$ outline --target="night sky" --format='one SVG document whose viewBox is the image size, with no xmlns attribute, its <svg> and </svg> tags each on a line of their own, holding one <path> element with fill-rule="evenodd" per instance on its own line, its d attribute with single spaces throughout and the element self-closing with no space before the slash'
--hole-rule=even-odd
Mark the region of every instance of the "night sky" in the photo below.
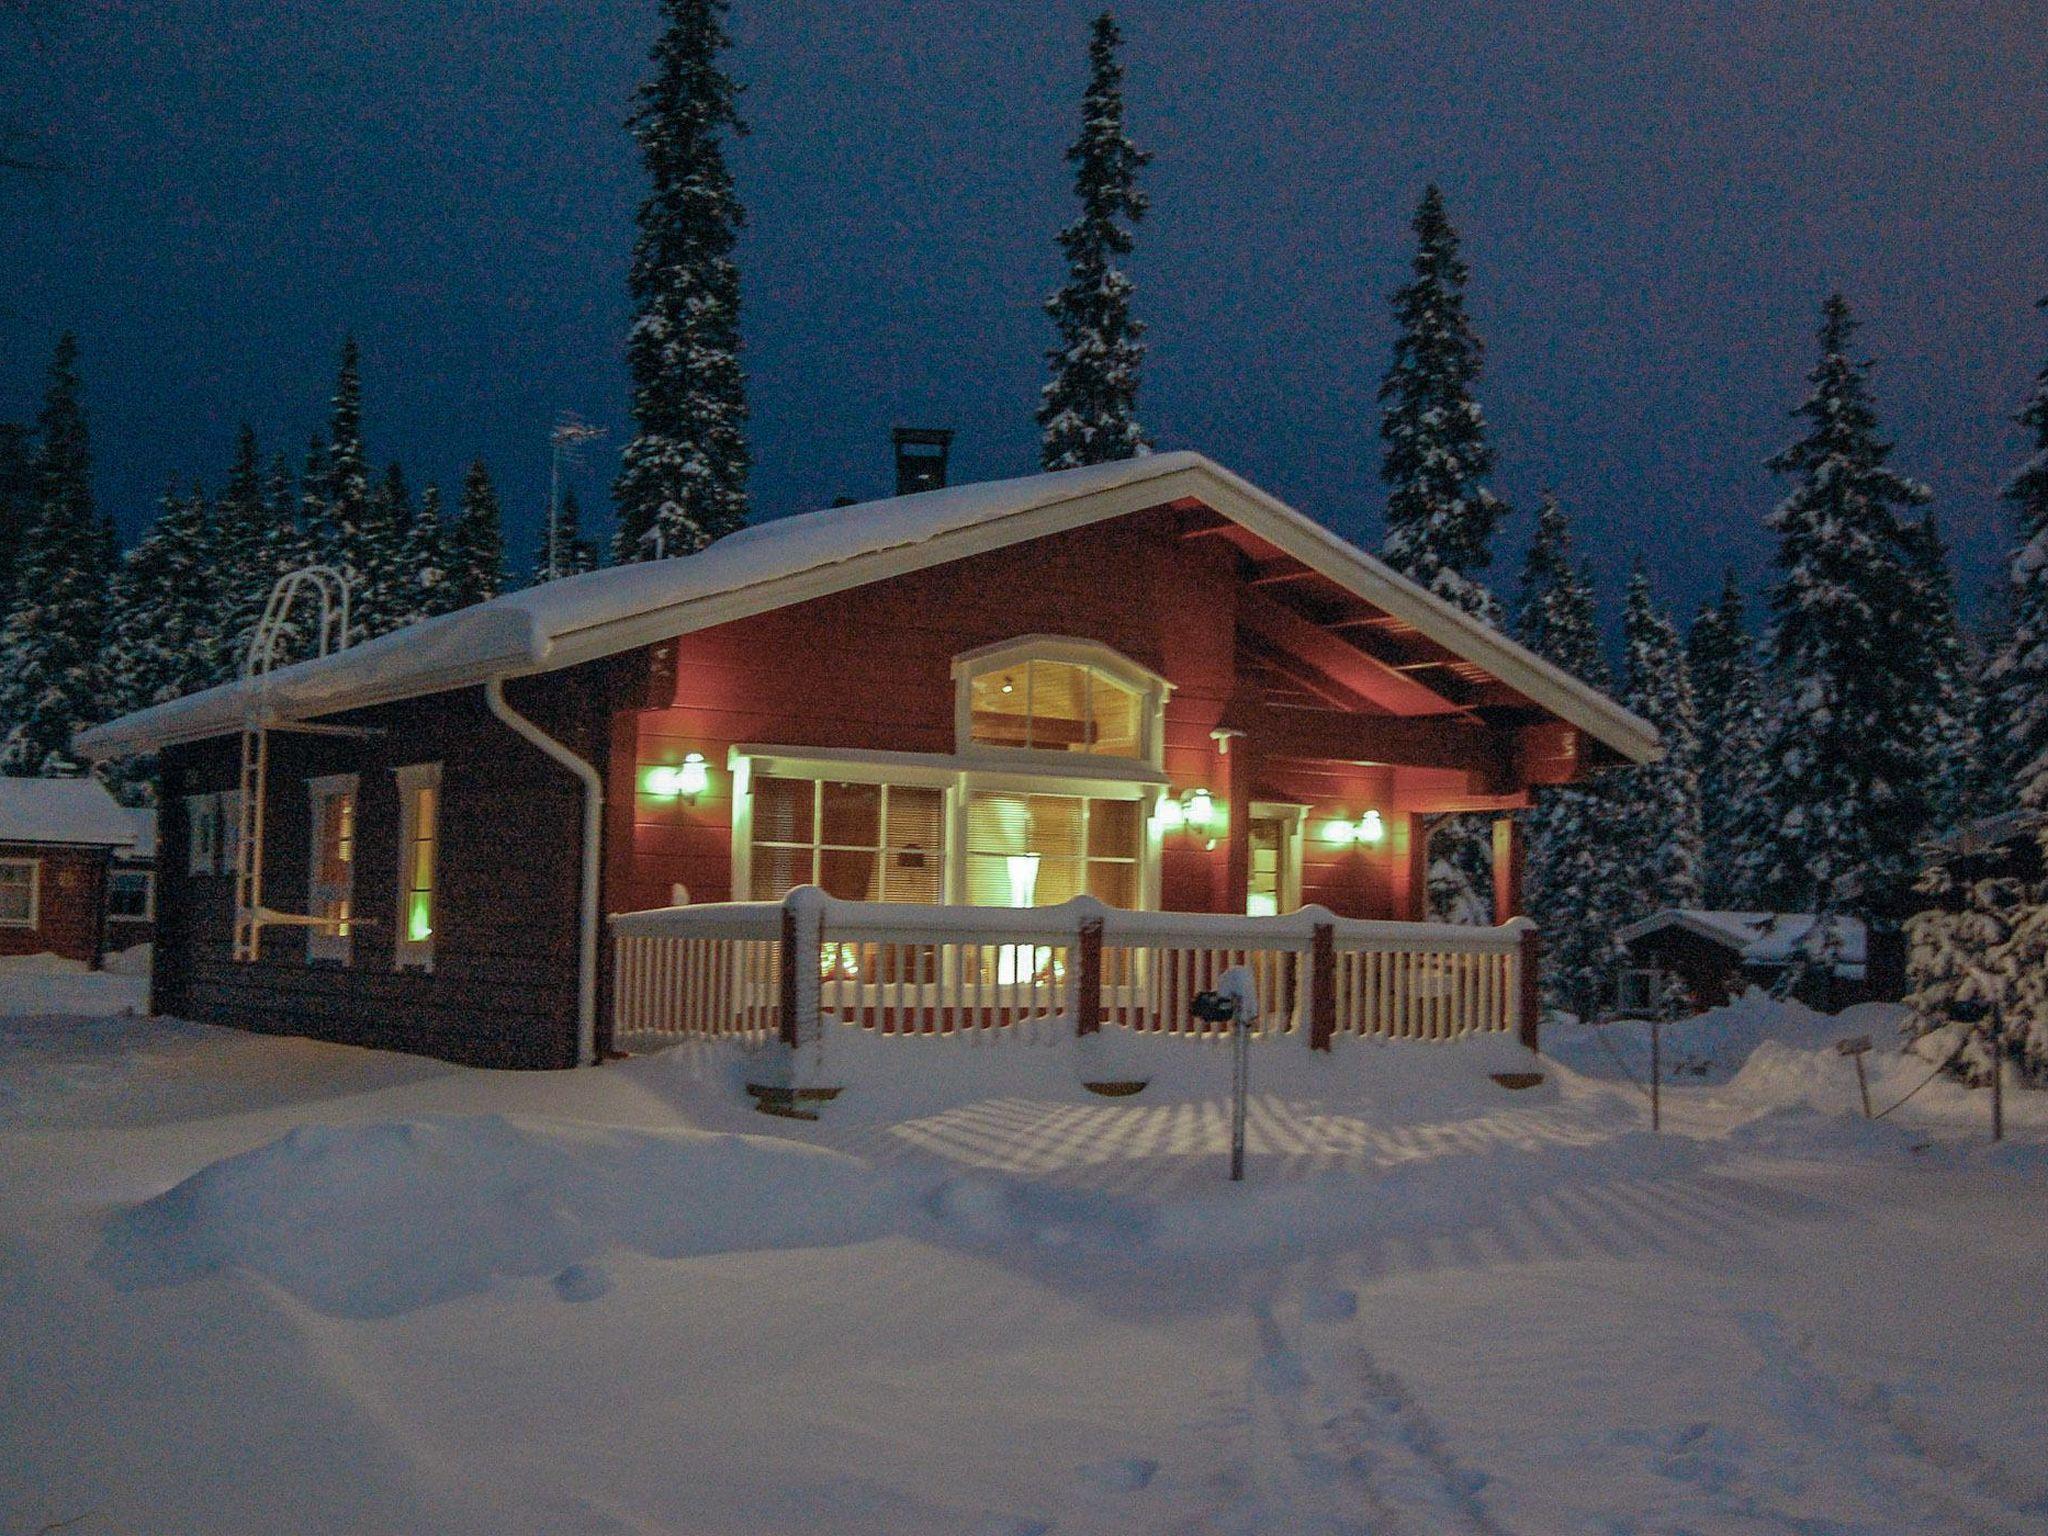
<svg viewBox="0 0 2048 1536">
<path fill-rule="evenodd" d="M 1839 283 L 1860 311 L 1899 465 L 1933 484 L 1973 602 L 2008 534 L 1994 491 L 2023 449 L 2009 418 L 2048 347 L 2033 301 L 2048 289 L 2048 5 L 1508 3 L 1479 0 L 1268 6 L 1125 4 L 1131 133 L 1156 155 L 1134 274 L 1151 345 L 1140 408 L 1160 447 L 1196 447 L 1355 538 L 1379 540 L 1375 389 L 1391 343 L 1386 297 L 1405 275 L 1408 217 L 1426 180 L 1442 182 L 1474 272 L 1471 307 L 1490 354 L 1481 395 L 1499 447 L 1498 487 L 1517 504 L 1494 581 L 1507 586 L 1541 488 L 1558 489 L 1609 587 L 1640 552 L 1667 598 L 1691 606 L 1732 562 L 1755 585 L 1770 554 L 1761 519 L 1781 492 L 1761 461 L 1789 438 L 1821 294 Z M 615 429 L 580 476 L 587 502 L 604 502 L 624 414 L 625 267 L 641 173 L 622 121 L 657 21 L 654 4 L 457 0 L 63 3 L 39 59 L 11 35 L 6 66 L 72 171 L 44 190 L 0 189 L 0 418 L 31 415 L 57 330 L 81 332 L 102 499 L 132 538 L 167 477 L 219 479 L 243 418 L 298 460 L 324 406 L 343 332 L 363 342 L 370 451 L 450 490 L 476 453 L 499 475 L 521 568 L 546 496 L 548 424 L 565 407 Z M 734 155 L 750 223 L 742 248 L 757 518 L 887 492 L 891 424 L 955 426 L 955 480 L 1031 472 L 1047 325 L 1037 305 L 1060 277 L 1053 235 L 1072 207 L 1061 150 L 1074 133 L 1090 4 L 840 4 L 737 0 L 730 58 L 753 130 Z"/>
</svg>

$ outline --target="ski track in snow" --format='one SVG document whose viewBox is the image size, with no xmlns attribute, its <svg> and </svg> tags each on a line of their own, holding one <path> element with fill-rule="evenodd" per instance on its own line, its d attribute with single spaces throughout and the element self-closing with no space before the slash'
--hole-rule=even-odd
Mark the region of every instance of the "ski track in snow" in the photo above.
<svg viewBox="0 0 2048 1536">
<path fill-rule="evenodd" d="M 1195 1536 L 1244 1536 L 1267 1532 L 1313 1536 L 1510 1536 L 1479 1497 L 1490 1479 L 1458 1462 L 1443 1432 L 1403 1379 L 1379 1363 L 1360 1341 L 1356 1293 L 1310 1280 L 1291 1301 L 1261 1300 L 1254 1305 L 1257 1354 L 1249 1369 L 1244 1397 L 1216 1426 L 1238 1442 L 1239 1450 L 1208 1482 L 1214 1506 L 1174 1529 Z"/>
</svg>

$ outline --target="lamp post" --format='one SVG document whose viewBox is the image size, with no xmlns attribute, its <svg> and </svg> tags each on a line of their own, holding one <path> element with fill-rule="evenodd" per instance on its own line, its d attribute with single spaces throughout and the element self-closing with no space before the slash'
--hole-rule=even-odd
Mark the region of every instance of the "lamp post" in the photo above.
<svg viewBox="0 0 2048 1536">
<path fill-rule="evenodd" d="M 606 429 L 585 422 L 574 412 L 564 410 L 558 417 L 550 433 L 551 451 L 551 478 L 547 533 L 547 579 L 551 581 L 558 577 L 558 526 L 561 478 L 565 461 L 574 463 L 583 445 L 606 436 Z"/>
</svg>

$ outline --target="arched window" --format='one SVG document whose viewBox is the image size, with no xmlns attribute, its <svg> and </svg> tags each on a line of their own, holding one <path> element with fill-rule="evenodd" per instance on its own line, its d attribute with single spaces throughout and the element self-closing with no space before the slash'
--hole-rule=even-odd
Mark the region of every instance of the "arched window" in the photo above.
<svg viewBox="0 0 2048 1536">
<path fill-rule="evenodd" d="M 960 752 L 1119 759 L 1156 765 L 1159 761 L 1161 712 L 1170 687 L 1163 678 L 1098 642 L 1048 636 L 1030 636 L 962 655 L 953 663 L 958 686 L 958 744 Z"/>
</svg>

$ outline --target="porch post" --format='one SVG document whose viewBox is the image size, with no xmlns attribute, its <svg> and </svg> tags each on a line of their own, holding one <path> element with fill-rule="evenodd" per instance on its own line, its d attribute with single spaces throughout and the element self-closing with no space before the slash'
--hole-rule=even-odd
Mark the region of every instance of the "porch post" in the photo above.
<svg viewBox="0 0 2048 1536">
<path fill-rule="evenodd" d="M 783 1044 L 793 1049 L 805 1040 L 816 1037 L 819 1026 L 821 975 L 823 892 L 814 887 L 798 887 L 787 894 L 782 904 L 779 991 L 780 1015 L 779 1036 Z"/>
<path fill-rule="evenodd" d="M 1078 925 L 1074 961 L 1073 1006 L 1077 1038 L 1099 1033 L 1101 1025 L 1102 946 L 1105 920 L 1099 910 L 1088 913 Z"/>
<path fill-rule="evenodd" d="M 1331 1050 L 1336 1021 L 1334 925 L 1327 921 L 1319 921 L 1313 925 L 1309 970 L 1308 1020 L 1310 1049 L 1327 1052 Z"/>
<path fill-rule="evenodd" d="M 1539 1051 L 1540 999 L 1540 964 L 1541 954 L 1540 931 L 1523 917 L 1520 945 L 1518 1016 L 1518 1037 L 1521 1043 L 1533 1052 Z"/>
<path fill-rule="evenodd" d="M 1525 851 L 1522 822 L 1514 816 L 1498 816 L 1491 823 L 1491 867 L 1494 923 L 1499 924 L 1523 914 L 1523 896 L 1525 865 Z"/>
</svg>

